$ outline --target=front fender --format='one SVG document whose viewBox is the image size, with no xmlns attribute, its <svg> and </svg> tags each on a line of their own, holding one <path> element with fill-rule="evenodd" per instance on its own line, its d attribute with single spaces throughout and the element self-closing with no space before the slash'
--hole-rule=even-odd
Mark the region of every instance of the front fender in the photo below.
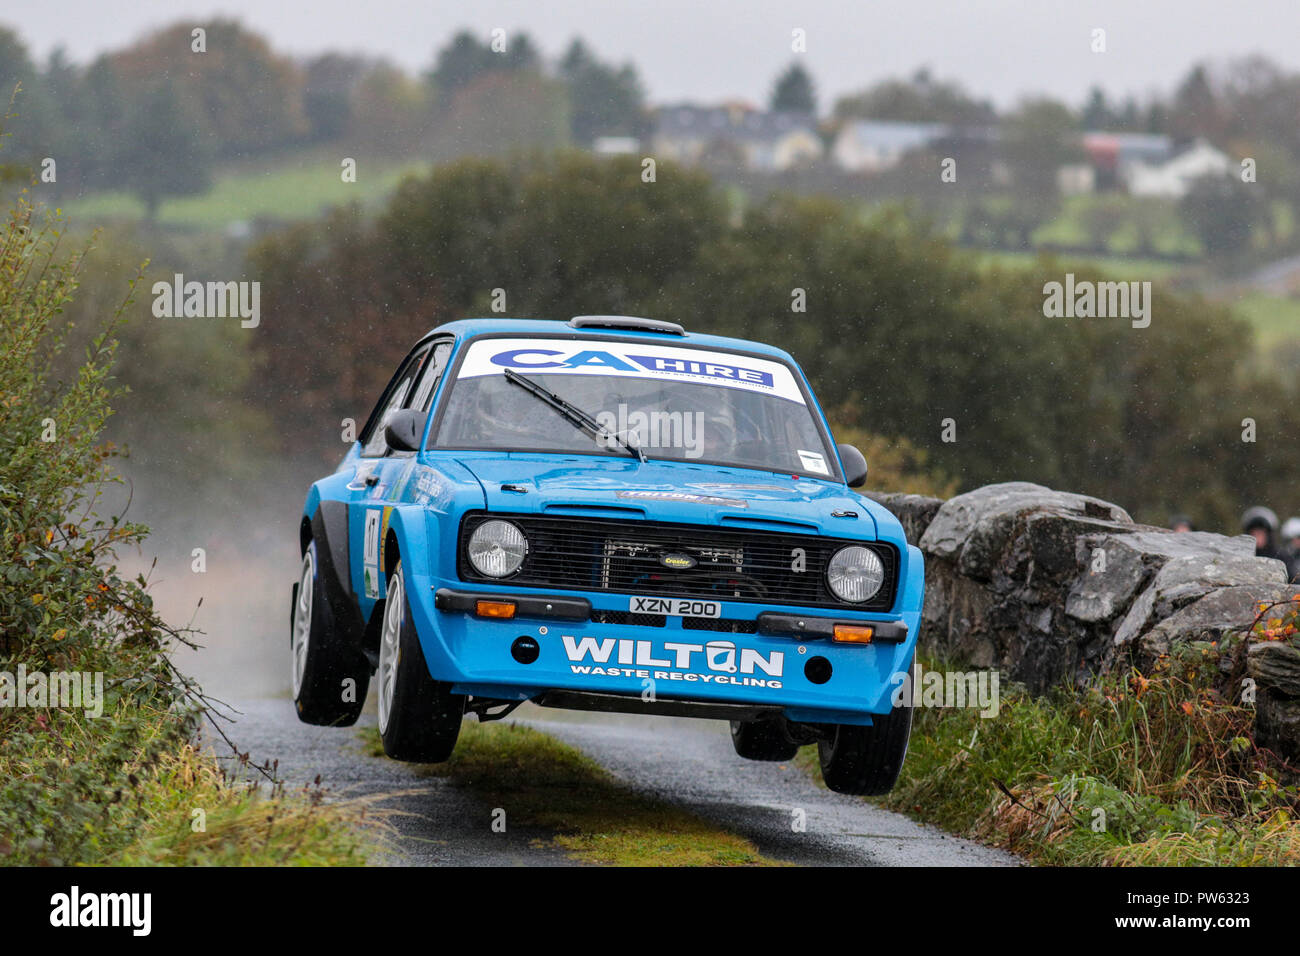
<svg viewBox="0 0 1300 956">
<path fill-rule="evenodd" d="M 439 572 L 441 534 L 439 515 L 422 505 L 409 504 L 392 506 L 380 559 L 386 575 L 390 573 L 400 555 L 406 584 L 408 609 L 412 617 L 430 673 L 435 679 L 446 680 L 451 676 L 452 659 L 449 650 L 438 632 L 434 602 L 434 583 Z"/>
</svg>

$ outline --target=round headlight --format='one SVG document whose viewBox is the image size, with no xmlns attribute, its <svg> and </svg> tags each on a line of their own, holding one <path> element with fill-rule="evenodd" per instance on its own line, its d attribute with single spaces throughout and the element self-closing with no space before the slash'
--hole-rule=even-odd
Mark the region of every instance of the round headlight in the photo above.
<svg viewBox="0 0 1300 956">
<path fill-rule="evenodd" d="M 515 525 L 506 521 L 494 519 L 482 523 L 473 531 L 467 548 L 469 560 L 480 573 L 492 577 L 505 577 L 518 570 L 528 550 L 527 541 L 522 531 Z"/>
<path fill-rule="evenodd" d="M 851 546 L 839 550 L 832 558 L 827 570 L 827 580 L 831 590 L 840 600 L 850 603 L 861 603 L 867 601 L 879 591 L 884 581 L 885 575 L 883 563 L 875 551 L 859 546 Z"/>
</svg>

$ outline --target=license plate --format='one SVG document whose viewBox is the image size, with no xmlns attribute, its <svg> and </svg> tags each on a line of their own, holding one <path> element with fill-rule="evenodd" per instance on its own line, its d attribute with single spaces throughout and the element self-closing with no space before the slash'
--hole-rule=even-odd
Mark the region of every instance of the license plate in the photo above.
<svg viewBox="0 0 1300 956">
<path fill-rule="evenodd" d="M 640 614 L 655 614 L 673 616 L 708 618 L 721 618 L 720 602 L 707 600 L 640 596 L 632 596 L 629 603 L 629 612 Z"/>
</svg>

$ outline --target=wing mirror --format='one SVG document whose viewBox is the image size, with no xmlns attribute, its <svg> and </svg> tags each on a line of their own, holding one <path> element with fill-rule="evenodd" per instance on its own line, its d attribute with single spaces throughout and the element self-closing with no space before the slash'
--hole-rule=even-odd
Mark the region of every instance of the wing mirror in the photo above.
<svg viewBox="0 0 1300 956">
<path fill-rule="evenodd" d="M 400 409 L 389 417 L 385 427 L 385 441 L 390 449 L 402 452 L 411 452 L 418 451 L 427 419 L 427 413 L 412 409 Z"/>
<path fill-rule="evenodd" d="M 846 483 L 852 487 L 862 485 L 866 480 L 868 473 L 868 467 L 864 456 L 854 445 L 843 443 L 838 443 L 837 447 L 844 470 Z"/>
</svg>

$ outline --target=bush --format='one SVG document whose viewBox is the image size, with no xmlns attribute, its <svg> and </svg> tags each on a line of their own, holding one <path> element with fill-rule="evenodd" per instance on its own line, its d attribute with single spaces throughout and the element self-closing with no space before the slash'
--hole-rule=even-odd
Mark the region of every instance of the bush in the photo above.
<svg viewBox="0 0 1300 956">
<path fill-rule="evenodd" d="M 167 626 L 155 612 L 143 579 L 127 580 L 117 571 L 115 549 L 140 543 L 147 529 L 96 510 L 105 487 L 115 481 L 109 465 L 116 451 L 99 439 L 117 388 L 111 375 L 122 308 L 100 326 L 71 381 L 55 381 L 52 370 L 68 329 L 60 317 L 75 292 L 84 252 L 60 255 L 61 221 L 39 215 L 22 199 L 12 209 L 0 235 L 0 569 L 0 678 L 10 703 L 0 709 L 0 832 L 25 836 L 0 846 L 8 862 L 69 863 L 93 859 L 103 848 L 86 834 L 101 832 L 161 754 L 175 749 L 196 726 L 196 689 L 174 671 L 166 652 L 184 634 Z M 104 717 L 52 707 L 15 707 L 19 669 L 32 673 L 78 672 L 102 675 Z"/>
</svg>

